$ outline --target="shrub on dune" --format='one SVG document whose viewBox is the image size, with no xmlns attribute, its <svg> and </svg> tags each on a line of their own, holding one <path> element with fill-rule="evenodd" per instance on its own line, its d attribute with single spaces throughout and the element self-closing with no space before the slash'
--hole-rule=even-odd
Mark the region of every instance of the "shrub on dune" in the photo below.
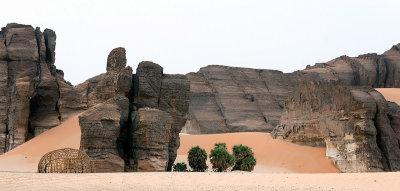
<svg viewBox="0 0 400 191">
<path fill-rule="evenodd" d="M 221 172 L 226 171 L 227 169 L 235 164 L 235 159 L 233 155 L 229 154 L 228 150 L 227 152 L 226 144 L 224 143 L 217 143 L 216 145 L 215 143 L 215 148 L 211 150 L 210 157 L 210 162 L 212 163 L 212 167 L 214 171 Z"/>
<path fill-rule="evenodd" d="M 232 170 L 252 171 L 254 170 L 254 166 L 256 165 L 256 159 L 254 158 L 254 154 L 251 148 L 244 146 L 241 144 L 239 145 L 235 145 L 232 150 L 233 150 L 233 154 L 236 160 L 235 166 L 234 166 Z"/>
<path fill-rule="evenodd" d="M 207 155 L 206 151 L 198 146 L 194 147 L 193 147 L 189 150 L 188 155 L 189 166 L 196 172 L 203 172 L 207 170 L 206 159 L 207 161 Z"/>
</svg>

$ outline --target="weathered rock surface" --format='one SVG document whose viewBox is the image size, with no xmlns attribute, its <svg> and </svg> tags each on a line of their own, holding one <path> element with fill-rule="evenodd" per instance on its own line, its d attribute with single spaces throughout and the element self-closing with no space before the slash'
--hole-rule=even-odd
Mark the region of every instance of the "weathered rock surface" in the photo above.
<svg viewBox="0 0 400 191">
<path fill-rule="evenodd" d="M 42 33 L 39 28 L 34 29 L 32 26 L 12 23 L 1 29 L 0 35 L 0 119 L 0 154 L 12 149 L 33 137 L 59 124 L 61 120 L 58 101 L 60 97 L 59 87 L 59 83 L 66 83 L 61 75 L 57 71 L 54 65 L 55 59 L 55 45 L 56 36 L 53 30 L 47 29 Z"/>
<path fill-rule="evenodd" d="M 167 112 L 156 109 L 150 108 L 141 108 L 137 111 L 132 111 L 132 124 L 134 128 L 133 139 L 133 148 L 132 146 L 134 164 L 133 164 L 132 171 L 166 171 L 168 166 L 169 158 L 169 145 L 171 137 L 172 125 L 173 122 L 171 116 Z"/>
<path fill-rule="evenodd" d="M 398 111 L 398 106 L 389 106 L 383 96 L 378 92 L 372 88 L 364 87 L 345 86 L 338 82 L 305 82 L 300 85 L 285 103 L 285 111 L 281 118 L 280 125 L 276 127 L 272 133 L 275 137 L 288 139 L 295 143 L 316 146 L 326 146 L 327 150 L 325 155 L 333 160 L 337 167 L 343 172 L 363 172 L 386 171 L 396 171 L 400 170 L 400 155 L 399 140 L 395 130 L 399 128 L 392 125 L 391 121 L 396 121 L 387 116 L 389 107 L 393 116 L 395 116 Z"/>
<path fill-rule="evenodd" d="M 75 87 L 77 92 L 82 91 L 87 92 L 87 97 L 81 100 L 86 100 L 87 106 L 90 110 L 84 113 L 80 120 L 82 135 L 81 149 L 85 150 L 94 161 L 100 172 L 129 171 L 161 171 L 170 170 L 176 158 L 176 152 L 179 146 L 179 134 L 187 119 L 189 100 L 190 83 L 184 75 L 171 75 L 163 74 L 163 67 L 151 62 L 141 62 L 137 69 L 137 74 L 132 75 L 132 68 L 126 67 L 125 49 L 121 48 L 113 49 L 108 58 L 107 73 L 96 76 Z M 125 98 L 124 107 L 117 107 L 119 112 L 124 114 L 118 115 L 111 100 Z M 102 149 L 95 148 L 91 141 L 93 135 L 99 140 L 107 140 L 106 136 L 113 138 L 102 143 Z M 106 125 L 110 132 L 104 130 L 104 125 L 94 121 L 110 121 Z M 116 125 L 118 120 L 120 125 Z"/>
<path fill-rule="evenodd" d="M 348 86 L 365 86 L 377 88 L 395 88 L 400 87 L 400 44 L 381 55 L 375 54 L 367 54 L 354 57 L 342 56 L 326 63 L 318 63 L 313 66 L 309 66 L 304 70 L 298 71 L 291 73 L 283 73 L 279 71 L 219 66 L 213 65 L 201 68 L 199 72 L 186 74 L 191 84 L 191 95 L 189 111 L 190 115 L 189 119 L 183 131 L 187 133 L 195 134 L 206 133 L 220 133 L 250 131 L 261 131 L 270 132 L 279 122 L 281 114 L 284 108 L 283 103 L 285 99 L 294 92 L 294 89 L 302 82 L 313 80 L 320 81 L 337 81 Z"/>
<path fill-rule="evenodd" d="M 154 108 L 168 113 L 171 118 L 171 124 L 170 135 L 168 145 L 168 157 L 167 170 L 170 170 L 177 156 L 177 149 L 180 143 L 179 134 L 182 128 L 186 123 L 189 104 L 190 83 L 184 75 L 173 75 L 163 74 L 163 68 L 157 64 L 147 61 L 139 63 L 134 79 L 134 104 L 136 108 L 143 108 L 145 107 Z M 161 171 L 163 168 L 159 168 Z M 134 130 L 133 134 L 135 134 Z"/>
<path fill-rule="evenodd" d="M 127 97 L 123 96 L 115 96 L 107 101 L 93 107 L 79 116 L 79 122 L 81 129 L 81 142 L 80 149 L 86 152 L 91 158 L 95 166 L 96 172 L 124 172 L 124 159 L 120 157 L 117 145 L 117 141 L 120 135 L 121 128 L 128 126 L 129 114 L 129 101 Z"/>
<path fill-rule="evenodd" d="M 271 131 L 278 122 L 283 108 L 283 102 L 292 91 L 293 87 L 290 76 L 279 71 L 267 70 L 260 70 L 244 68 L 236 68 L 221 66 L 209 66 L 201 69 L 199 73 L 189 73 L 187 76 L 191 83 L 190 116 L 190 120 L 186 126 L 184 131 L 188 133 L 219 133 L 249 131 Z"/>
</svg>

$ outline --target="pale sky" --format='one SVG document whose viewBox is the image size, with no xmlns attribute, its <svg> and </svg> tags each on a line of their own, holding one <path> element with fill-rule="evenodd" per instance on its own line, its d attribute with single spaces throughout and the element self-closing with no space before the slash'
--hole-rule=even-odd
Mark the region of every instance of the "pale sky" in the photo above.
<svg viewBox="0 0 400 191">
<path fill-rule="evenodd" d="M 325 62 L 343 55 L 355 56 L 371 52 L 382 53 L 400 42 L 400 0 L 394 0 L 129 0 L 90 1 L 76 0 L 61 1 L 55 0 L 6 0 L 1 2 L 0 26 L 4 27 L 8 23 L 14 22 L 41 27 L 42 31 L 46 28 L 52 28 L 57 34 L 56 59 L 56 67 L 65 71 L 65 79 L 76 85 L 89 78 L 105 72 L 108 53 L 114 48 L 121 46 L 126 48 L 128 63 L 135 71 L 138 63 L 145 60 L 155 62 L 163 66 L 165 73 L 181 73 L 196 72 L 202 67 L 213 64 L 264 69 L 273 69 L 289 72 L 305 68 L 308 64 L 312 65 L 318 62 Z"/>
</svg>

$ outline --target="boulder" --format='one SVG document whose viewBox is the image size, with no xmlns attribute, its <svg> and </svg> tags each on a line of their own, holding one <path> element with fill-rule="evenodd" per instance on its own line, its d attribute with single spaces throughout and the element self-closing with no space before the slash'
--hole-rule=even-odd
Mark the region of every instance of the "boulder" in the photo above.
<svg viewBox="0 0 400 191">
<path fill-rule="evenodd" d="M 118 72 L 126 67 L 126 61 L 127 63 L 126 56 L 126 52 L 124 48 L 120 47 L 114 49 L 109 53 L 107 61 L 107 69 L 106 67 L 107 72 L 113 72 L 111 71 Z"/>
<path fill-rule="evenodd" d="M 134 76 L 134 103 L 139 107 L 148 107 L 157 108 L 159 104 L 159 100 L 162 81 L 163 72 L 163 68 L 159 65 L 155 63 L 148 61 L 144 61 L 139 63 L 138 67 Z"/>
</svg>

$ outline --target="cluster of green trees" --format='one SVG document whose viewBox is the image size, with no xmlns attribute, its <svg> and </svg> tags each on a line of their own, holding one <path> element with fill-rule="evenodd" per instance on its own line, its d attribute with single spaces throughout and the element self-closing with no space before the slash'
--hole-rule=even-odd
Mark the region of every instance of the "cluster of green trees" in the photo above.
<svg viewBox="0 0 400 191">
<path fill-rule="evenodd" d="M 256 164 L 256 159 L 254 158 L 254 154 L 251 148 L 248 147 L 241 144 L 239 145 L 235 145 L 232 149 L 232 154 L 229 153 L 226 146 L 226 143 L 216 143 L 211 151 L 209 156 L 213 171 L 220 172 L 226 171 L 233 166 L 232 170 L 253 171 Z M 188 153 L 188 159 L 189 165 L 193 170 L 195 172 L 202 172 L 207 171 L 208 167 L 206 163 L 207 159 L 207 155 L 206 151 L 198 146 L 195 146 L 190 149 Z M 173 166 L 173 171 L 188 171 L 186 163 L 178 163 Z"/>
</svg>

